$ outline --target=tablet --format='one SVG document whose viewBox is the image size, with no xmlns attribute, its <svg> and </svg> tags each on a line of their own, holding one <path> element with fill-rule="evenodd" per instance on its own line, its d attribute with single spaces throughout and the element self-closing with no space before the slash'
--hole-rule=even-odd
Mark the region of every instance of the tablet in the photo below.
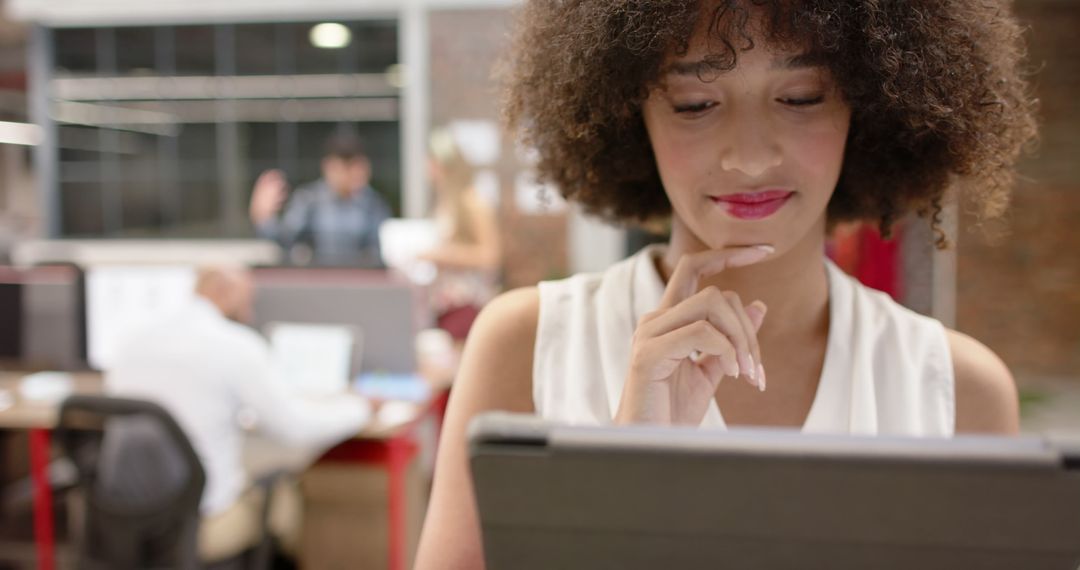
<svg viewBox="0 0 1080 570">
<path fill-rule="evenodd" d="M 711 430 L 667 427 L 577 427 L 547 423 L 530 416 L 495 413 L 478 416 L 469 427 L 470 461 L 488 569 L 659 569 L 724 568 L 781 569 L 1077 569 L 1080 564 L 1080 445 L 1034 437 L 1007 438 L 966 436 L 949 439 L 808 435 L 786 430 L 750 429 Z"/>
</svg>

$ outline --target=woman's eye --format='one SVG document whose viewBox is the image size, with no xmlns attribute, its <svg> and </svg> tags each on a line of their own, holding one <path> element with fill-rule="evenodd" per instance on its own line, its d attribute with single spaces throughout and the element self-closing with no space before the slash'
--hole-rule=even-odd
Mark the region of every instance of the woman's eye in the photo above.
<svg viewBox="0 0 1080 570">
<path fill-rule="evenodd" d="M 824 95 L 819 95 L 814 97 L 800 98 L 782 98 L 778 101 L 786 105 L 797 107 L 802 107 L 816 105 L 822 103 L 825 99 Z"/>
<path fill-rule="evenodd" d="M 674 105 L 674 110 L 676 114 L 693 115 L 701 113 L 715 106 L 715 102 L 703 102 L 699 103 L 696 103 L 684 105 Z"/>
</svg>

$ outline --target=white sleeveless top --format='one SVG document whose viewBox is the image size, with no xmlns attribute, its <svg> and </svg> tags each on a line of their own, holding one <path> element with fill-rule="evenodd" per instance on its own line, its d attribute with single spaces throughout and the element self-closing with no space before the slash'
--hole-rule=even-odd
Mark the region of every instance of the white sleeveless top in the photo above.
<svg viewBox="0 0 1080 570">
<path fill-rule="evenodd" d="M 872 435 L 951 436 L 955 431 L 954 373 L 945 329 L 938 321 L 914 312 L 893 301 L 888 295 L 865 287 L 826 259 L 829 294 L 830 325 L 826 353 L 818 389 L 802 431 L 806 432 Z M 663 249 L 654 245 L 598 274 L 585 274 L 539 284 L 540 306 L 533 370 L 533 396 L 536 412 L 545 419 L 575 424 L 610 424 L 617 410 L 629 364 L 632 336 L 639 318 L 657 307 L 666 288 L 653 260 Z M 726 426 L 714 398 L 702 422 L 702 428 Z"/>
</svg>

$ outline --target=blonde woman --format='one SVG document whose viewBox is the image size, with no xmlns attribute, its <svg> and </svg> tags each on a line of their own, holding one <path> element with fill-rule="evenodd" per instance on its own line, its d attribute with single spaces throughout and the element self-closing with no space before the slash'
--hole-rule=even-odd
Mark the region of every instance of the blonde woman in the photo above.
<svg viewBox="0 0 1080 570">
<path fill-rule="evenodd" d="M 501 242 L 494 210 L 479 197 L 474 187 L 475 169 L 464 156 L 451 131 L 447 129 L 438 129 L 431 135 L 430 148 L 429 174 L 435 190 L 435 217 L 442 243 L 421 257 L 437 265 L 438 273 L 431 289 L 431 301 L 440 327 L 448 331 L 459 344 L 464 340 L 479 310 L 495 295 L 501 259 Z"/>
</svg>

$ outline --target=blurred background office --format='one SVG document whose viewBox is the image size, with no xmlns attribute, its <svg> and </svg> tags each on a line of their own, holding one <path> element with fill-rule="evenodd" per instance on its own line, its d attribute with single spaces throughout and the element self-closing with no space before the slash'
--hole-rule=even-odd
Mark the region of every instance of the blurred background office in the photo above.
<svg viewBox="0 0 1080 570">
<path fill-rule="evenodd" d="M 193 277 L 193 266 L 216 263 L 253 267 L 259 332 L 280 321 L 339 325 L 359 333 L 350 348 L 348 378 L 363 377 L 373 399 L 416 403 L 416 407 L 384 406 L 386 425 L 407 425 L 451 382 L 456 348 L 478 306 L 497 291 L 602 268 L 657 238 L 644 230 L 611 227 L 587 218 L 533 178 L 531 152 L 501 130 L 492 68 L 507 42 L 516 0 L 316 0 L 275 2 L 195 0 L 0 0 L 0 446 L 3 493 L 0 514 L 0 567 L 43 567 L 43 512 L 29 477 L 33 448 L 24 434 L 30 425 L 10 412 L 30 400 L 18 384 L 28 373 L 45 370 L 73 373 L 76 387 L 102 369 L 116 328 L 149 306 L 164 310 Z M 1033 81 L 1042 105 L 1041 149 L 1025 161 L 1009 215 L 981 229 L 959 203 L 945 212 L 954 248 L 934 252 L 926 223 L 907 220 L 892 242 L 861 226 L 843 226 L 829 248 L 842 267 L 915 309 L 982 340 L 1006 361 L 1020 385 L 1025 430 L 1080 430 L 1080 200 L 1080 47 L 1072 40 L 1080 21 L 1080 4 L 1067 0 L 1016 0 L 1015 9 L 1027 25 Z M 389 430 L 355 441 L 417 448 L 415 460 L 381 471 L 382 451 L 331 452 L 290 465 L 305 473 L 305 534 L 298 557 L 310 568 L 345 561 L 402 569 L 408 561 L 425 496 L 423 481 L 433 435 L 423 429 L 405 436 Z M 386 208 L 379 263 L 320 258 L 318 239 L 276 241 L 261 223 L 284 223 L 304 184 L 326 178 L 327 142 L 343 131 L 363 142 L 364 189 Z M 440 258 L 454 239 L 484 248 L 469 278 L 483 283 L 481 296 L 447 299 L 435 294 L 461 267 Z M 62 567 L 74 557 L 62 488 L 74 480 L 52 471 L 56 563 Z M 466 167 L 467 183 L 448 182 L 454 160 Z M 467 191 L 464 210 L 450 201 L 458 187 Z M 471 218 L 469 230 L 445 232 L 446 226 Z M 375 468 L 357 468 L 357 457 L 375 458 Z"/>
</svg>

